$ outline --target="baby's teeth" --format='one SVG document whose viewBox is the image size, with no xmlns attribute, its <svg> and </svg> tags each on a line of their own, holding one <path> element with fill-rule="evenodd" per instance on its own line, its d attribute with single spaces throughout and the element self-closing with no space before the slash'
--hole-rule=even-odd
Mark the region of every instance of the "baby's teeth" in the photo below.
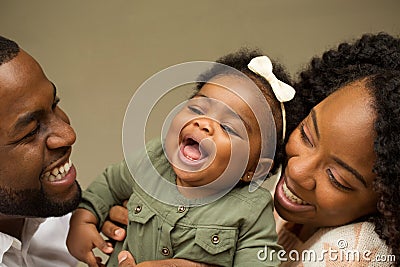
<svg viewBox="0 0 400 267">
<path fill-rule="evenodd" d="M 50 182 L 55 181 L 56 177 L 54 175 L 50 175 L 48 178 L 48 179 Z"/>
<path fill-rule="evenodd" d="M 59 169 L 59 171 L 61 174 L 64 173 L 64 167 L 62 165 Z"/>
<path fill-rule="evenodd" d="M 57 174 L 56 179 L 57 180 L 61 180 L 62 179 L 61 174 Z"/>
<path fill-rule="evenodd" d="M 46 176 L 46 178 L 50 176 L 51 173 L 50 172 L 46 172 L 44 175 L 45 178 Z"/>
</svg>

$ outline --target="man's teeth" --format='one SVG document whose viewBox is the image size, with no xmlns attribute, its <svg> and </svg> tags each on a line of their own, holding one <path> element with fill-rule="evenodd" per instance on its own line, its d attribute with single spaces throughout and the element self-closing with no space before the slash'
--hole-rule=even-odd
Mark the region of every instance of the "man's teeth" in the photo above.
<svg viewBox="0 0 400 267">
<path fill-rule="evenodd" d="M 287 198 L 294 203 L 300 204 L 303 205 L 309 204 L 308 203 L 299 198 L 292 193 L 287 187 L 286 183 L 283 183 L 283 191 Z"/>
<path fill-rule="evenodd" d="M 65 177 L 65 176 L 68 172 L 70 169 L 72 165 L 71 160 L 68 161 L 68 162 L 63 165 L 56 167 L 52 170 L 48 172 L 47 172 L 42 176 L 46 179 L 51 182 L 53 181 L 60 180 Z"/>
</svg>

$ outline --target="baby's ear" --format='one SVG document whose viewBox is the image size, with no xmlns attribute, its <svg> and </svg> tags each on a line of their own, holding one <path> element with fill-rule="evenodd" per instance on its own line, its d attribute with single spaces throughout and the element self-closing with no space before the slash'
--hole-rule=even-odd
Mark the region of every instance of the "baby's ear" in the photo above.
<svg viewBox="0 0 400 267">
<path fill-rule="evenodd" d="M 267 176 L 273 165 L 273 159 L 267 158 L 260 158 L 255 172 L 253 177 L 255 178 L 253 179 L 259 179 Z"/>
<path fill-rule="evenodd" d="M 249 192 L 252 192 L 256 190 L 264 181 L 269 173 L 269 172 L 273 166 L 273 159 L 267 158 L 260 158 L 260 159 L 255 172 L 249 186 Z"/>
</svg>

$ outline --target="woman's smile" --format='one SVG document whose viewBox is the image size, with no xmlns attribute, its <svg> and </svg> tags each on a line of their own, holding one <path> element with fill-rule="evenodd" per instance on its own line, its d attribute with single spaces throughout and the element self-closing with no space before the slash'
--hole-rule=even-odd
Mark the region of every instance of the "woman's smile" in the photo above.
<svg viewBox="0 0 400 267">
<path fill-rule="evenodd" d="M 275 196 L 275 205 L 278 205 L 284 209 L 291 212 L 310 212 L 315 211 L 315 207 L 308 203 L 302 199 L 291 190 L 288 187 L 285 180 L 285 176 L 282 176 L 276 187 Z"/>
</svg>

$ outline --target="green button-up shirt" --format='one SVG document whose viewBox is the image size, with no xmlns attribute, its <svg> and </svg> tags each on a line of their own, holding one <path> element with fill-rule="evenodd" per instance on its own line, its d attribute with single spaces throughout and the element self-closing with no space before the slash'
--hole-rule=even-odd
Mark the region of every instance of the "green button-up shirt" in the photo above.
<svg viewBox="0 0 400 267">
<path fill-rule="evenodd" d="M 260 188 L 250 193 L 247 186 L 234 188 L 224 196 L 213 202 L 202 206 L 190 207 L 183 205 L 169 205 L 157 200 L 145 192 L 135 181 L 136 169 L 140 169 L 140 179 L 153 179 L 146 176 L 146 171 L 151 169 L 140 167 L 141 161 L 138 157 L 136 165 L 131 165 L 132 176 L 125 162 L 110 166 L 93 182 L 83 194 L 83 201 L 80 206 L 93 212 L 98 218 L 100 227 L 107 217 L 111 207 L 129 198 L 128 204 L 129 224 L 127 228 L 127 237 L 124 241 L 117 244 L 113 254 L 110 258 L 107 266 L 118 266 L 117 256 L 120 250 L 129 250 L 134 256 L 137 263 L 145 261 L 172 258 L 182 258 L 205 263 L 223 266 L 278 266 L 277 252 L 282 248 L 277 244 L 277 237 L 273 212 L 273 203 L 271 195 L 267 190 Z M 162 176 L 166 179 L 175 182 L 175 175 L 168 161 L 164 155 L 160 142 L 150 142 L 148 153 L 151 161 Z"/>
</svg>

